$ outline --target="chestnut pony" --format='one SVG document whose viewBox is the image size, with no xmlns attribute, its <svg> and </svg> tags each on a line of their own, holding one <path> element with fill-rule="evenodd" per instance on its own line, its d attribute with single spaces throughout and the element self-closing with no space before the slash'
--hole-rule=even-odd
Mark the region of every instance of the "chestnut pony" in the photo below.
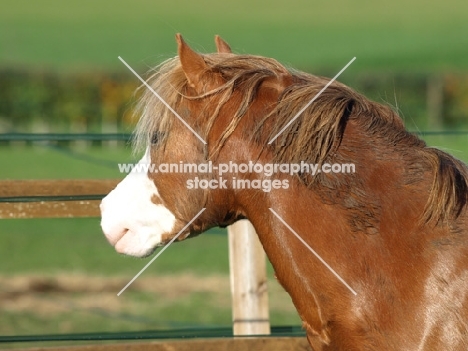
<svg viewBox="0 0 468 351">
<path fill-rule="evenodd" d="M 232 178 L 259 184 L 270 178 L 264 173 L 230 170 L 222 176 L 227 180 L 224 185 L 216 171 L 195 173 L 171 172 L 132 172 L 104 199 L 101 206 L 103 232 L 118 252 L 143 257 L 172 239 L 203 208 L 207 209 L 179 236 L 181 240 L 198 234 L 213 226 L 226 226 L 247 217 L 254 226 L 281 283 L 290 295 L 299 314 L 313 350 L 468 350 L 468 224 L 467 207 L 468 171 L 465 165 L 446 153 L 429 147 L 416 136 L 406 131 L 400 118 L 391 108 L 371 101 L 342 84 L 334 82 L 273 141 L 269 143 L 330 80 L 287 69 L 275 60 L 257 56 L 232 54 L 228 44 L 216 36 L 217 53 L 203 55 L 195 52 L 177 35 L 178 55 L 155 68 L 147 83 L 188 123 L 184 124 L 150 91 L 143 86 L 139 106 L 140 119 L 135 133 L 136 147 L 147 149 L 140 164 L 206 164 L 211 161 L 214 166 L 236 163 L 275 164 L 354 164 L 355 173 L 320 172 L 314 175 L 303 170 L 292 175 L 278 172 L 271 177 L 279 181 L 271 189 L 232 186 Z M 290 227 L 354 289 L 355 295 L 327 269 L 292 232 Z M 216 186 L 193 186 L 195 177 L 204 181 L 219 180 Z M 283 222 L 269 208 L 279 215 Z"/>
</svg>

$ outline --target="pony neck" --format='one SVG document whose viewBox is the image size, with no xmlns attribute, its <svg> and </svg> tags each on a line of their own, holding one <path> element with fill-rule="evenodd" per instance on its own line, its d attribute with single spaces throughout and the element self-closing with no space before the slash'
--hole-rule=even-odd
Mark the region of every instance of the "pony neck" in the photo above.
<svg viewBox="0 0 468 351">
<path fill-rule="evenodd" d="M 388 145 L 382 140 L 372 141 L 351 122 L 345 132 L 335 160 L 355 163 L 355 174 L 339 174 L 324 176 L 310 187 L 297 179 L 291 179 L 289 188 L 260 195 L 253 203 L 251 195 L 239 200 L 247 218 L 253 223 L 279 281 L 290 295 L 303 321 L 309 337 L 320 343 L 328 344 L 331 333 L 331 322 L 339 315 L 347 323 L 354 323 L 360 316 L 353 309 L 356 298 L 310 251 L 268 208 L 272 208 L 326 263 L 358 293 L 358 299 L 366 298 L 364 286 L 369 262 L 374 262 L 376 253 L 384 248 L 397 249 L 399 255 L 409 260 L 426 242 L 422 237 L 423 232 L 418 224 L 427 199 L 427 191 L 431 185 L 431 176 L 414 184 L 407 184 L 408 162 L 397 149 Z M 375 261 L 375 269 L 379 272 L 380 266 L 385 260 Z M 419 170 L 421 178 L 426 170 Z M 395 253 L 389 252 L 389 258 Z M 390 271 L 389 276 L 396 273 Z"/>
</svg>

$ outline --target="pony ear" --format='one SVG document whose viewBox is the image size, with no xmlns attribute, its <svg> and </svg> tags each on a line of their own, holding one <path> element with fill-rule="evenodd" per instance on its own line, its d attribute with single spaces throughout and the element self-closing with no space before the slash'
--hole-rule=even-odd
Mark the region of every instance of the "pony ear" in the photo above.
<svg viewBox="0 0 468 351">
<path fill-rule="evenodd" d="M 215 37 L 215 41 L 218 54 L 219 53 L 232 53 L 231 47 L 230 47 L 228 43 L 223 40 L 219 35 L 216 35 Z"/>
<path fill-rule="evenodd" d="M 198 90 L 202 84 L 200 80 L 201 75 L 208 70 L 208 67 L 202 56 L 197 53 L 190 48 L 185 42 L 180 34 L 176 34 L 176 38 L 178 45 L 178 53 L 182 68 L 185 74 L 189 84 L 191 86 Z"/>
</svg>

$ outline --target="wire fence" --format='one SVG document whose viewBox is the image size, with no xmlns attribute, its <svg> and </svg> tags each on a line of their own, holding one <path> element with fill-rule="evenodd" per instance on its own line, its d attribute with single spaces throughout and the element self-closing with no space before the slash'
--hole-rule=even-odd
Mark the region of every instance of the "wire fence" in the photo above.
<svg viewBox="0 0 468 351">
<path fill-rule="evenodd" d="M 0 142 L 12 142 L 16 141 L 27 142 L 61 142 L 84 141 L 96 141 L 100 142 L 107 141 L 116 141 L 131 142 L 132 138 L 132 133 L 4 133 L 0 135 Z M 436 131 L 432 130 L 424 131 L 419 130 L 417 131 L 409 131 L 412 133 L 423 136 L 428 135 L 468 135 L 468 130 L 440 130 Z"/>
<path fill-rule="evenodd" d="M 126 133 L 109 133 L 105 134 L 101 133 L 5 133 L 0 135 L 0 141 L 5 142 L 19 141 L 28 142 L 41 142 L 45 141 L 50 142 L 60 142 L 83 141 L 121 141 L 130 142 L 131 140 L 132 134 Z"/>
<path fill-rule="evenodd" d="M 193 328 L 188 328 L 158 331 L 123 332 L 103 333 L 58 334 L 44 335 L 29 335 L 7 336 L 0 336 L 0 343 L 44 342 L 45 341 L 102 341 L 133 340 L 154 339 L 158 340 L 169 339 L 183 339 L 206 338 L 229 338 L 234 337 L 232 327 L 195 327 Z M 271 326 L 271 335 L 263 335 L 266 337 L 302 337 L 306 335 L 305 331 L 299 326 Z M 251 337 L 257 337 L 260 335 L 254 335 Z"/>
<path fill-rule="evenodd" d="M 93 194 L 91 195 L 71 195 L 49 196 L 20 196 L 4 197 L 0 197 L 0 203 L 19 203 L 32 202 L 65 201 L 86 201 L 101 200 L 108 194 Z"/>
</svg>

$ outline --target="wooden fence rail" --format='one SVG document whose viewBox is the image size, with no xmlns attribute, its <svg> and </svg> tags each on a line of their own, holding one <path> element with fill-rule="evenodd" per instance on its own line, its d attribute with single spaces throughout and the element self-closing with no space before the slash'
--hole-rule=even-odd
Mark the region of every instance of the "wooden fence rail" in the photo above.
<svg viewBox="0 0 468 351">
<path fill-rule="evenodd" d="M 108 193 L 118 184 L 119 180 L 4 180 L 0 182 L 0 219 L 11 218 L 47 218 L 80 217 L 100 217 L 99 205 L 101 196 L 105 196 Z M 97 199 L 92 199 L 92 194 Z"/>
</svg>

